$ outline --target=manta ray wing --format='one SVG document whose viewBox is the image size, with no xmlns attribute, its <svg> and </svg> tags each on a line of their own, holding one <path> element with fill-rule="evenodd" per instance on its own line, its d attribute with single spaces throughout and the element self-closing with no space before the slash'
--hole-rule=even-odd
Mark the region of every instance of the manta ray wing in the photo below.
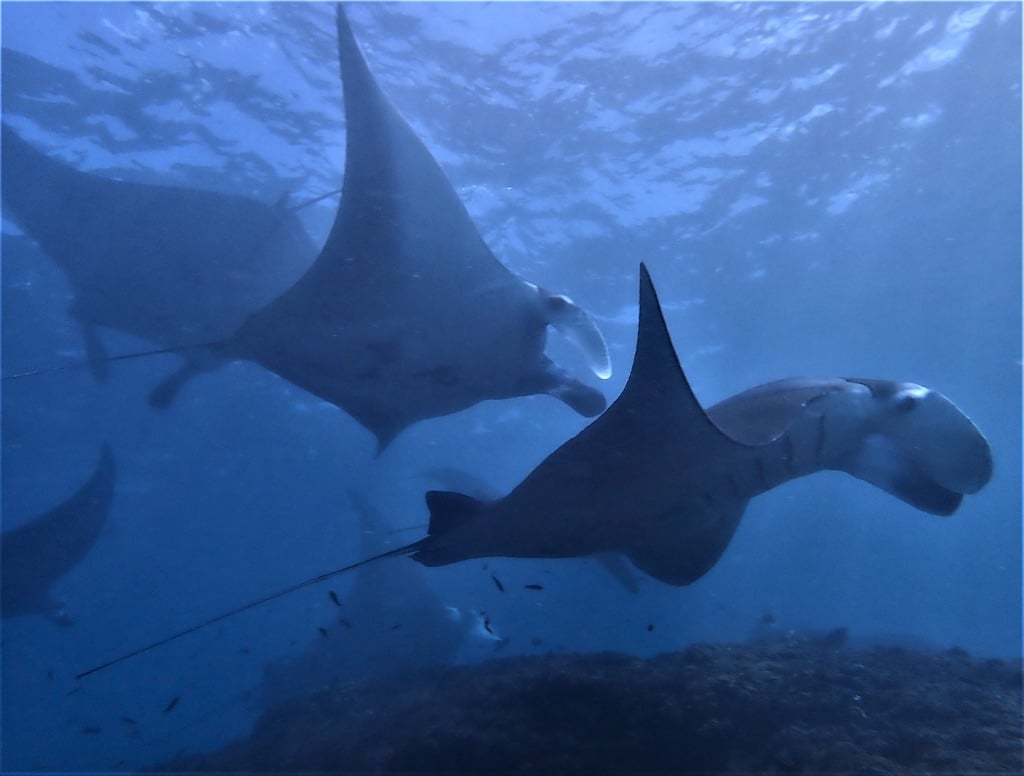
<svg viewBox="0 0 1024 776">
<path fill-rule="evenodd" d="M 5 123 L 2 128 L 2 188 L 4 208 L 67 276 L 75 294 L 71 312 L 83 326 L 89 362 L 101 370 L 106 355 L 93 327 L 114 328 L 162 346 L 183 348 L 228 338 L 256 311 L 275 298 L 306 269 L 317 251 L 294 212 L 283 206 L 267 204 L 245 197 L 185 187 L 123 181 L 77 170 L 39 151 Z M 182 350 L 193 366 L 210 365 L 211 359 L 200 350 Z"/>
<path fill-rule="evenodd" d="M 711 569 L 730 543 L 749 500 L 791 479 L 826 469 L 845 471 L 896 496 L 919 509 L 941 515 L 954 512 L 963 494 L 977 492 L 991 477 L 992 461 L 988 441 L 963 413 L 941 394 L 912 383 L 832 378 L 794 378 L 755 387 L 703 411 L 677 361 L 650 278 L 641 265 L 640 321 L 635 359 L 624 391 L 602 416 L 546 458 L 507 497 L 485 503 L 451 491 L 426 494 L 432 521 L 427 539 L 410 547 L 414 559 L 431 566 L 484 556 L 566 557 L 618 551 L 626 554 L 636 566 L 655 578 L 674 585 L 690 584 Z"/>
<path fill-rule="evenodd" d="M 675 584 L 721 554 L 748 499 L 733 495 L 719 480 L 722 459 L 738 455 L 747 447 L 725 435 L 703 411 L 679 365 L 647 269 L 641 265 L 640 319 L 636 353 L 627 386 L 605 413 L 543 461 L 507 496 L 488 505 L 456 494 L 430 493 L 431 535 L 412 557 L 430 566 L 479 556 L 572 557 L 614 551 L 624 552 L 645 572 Z M 673 548 L 690 541 L 689 555 L 666 559 L 656 547 L 671 538 Z"/>
<path fill-rule="evenodd" d="M 238 355 L 258 362 L 286 379 L 347 411 L 375 434 L 381 449 L 413 421 L 457 412 L 480 401 L 549 392 L 585 415 L 595 415 L 606 406 L 601 393 L 564 374 L 544 354 L 547 327 L 554 317 L 586 329 L 590 318 L 565 313 L 561 300 L 518 278 L 500 263 L 485 244 L 445 174 L 417 136 L 387 100 L 374 79 L 353 36 L 342 7 L 337 10 L 339 57 L 347 121 L 347 154 L 342 199 L 326 245 L 308 272 L 280 297 L 249 319 L 229 348 Z M 591 349 L 604 348 L 599 333 L 587 332 L 576 337 Z"/>
<path fill-rule="evenodd" d="M 105 523 L 113 497 L 116 478 L 114 459 L 108 444 L 104 444 L 93 474 L 71 497 L 56 507 L 22 525 L 4 532 L 0 540 L 2 583 L 2 614 L 4 618 L 39 614 L 55 617 L 58 608 L 50 594 L 54 584 L 80 562 L 93 546 Z"/>
</svg>

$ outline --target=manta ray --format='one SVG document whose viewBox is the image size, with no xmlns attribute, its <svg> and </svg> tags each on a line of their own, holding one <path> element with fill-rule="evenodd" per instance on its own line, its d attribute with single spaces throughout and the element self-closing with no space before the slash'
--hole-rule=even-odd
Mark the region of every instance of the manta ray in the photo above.
<svg viewBox="0 0 1024 776">
<path fill-rule="evenodd" d="M 650 275 L 641 263 L 638 336 L 631 373 L 621 394 L 602 415 L 548 456 L 507 495 L 486 501 L 453 491 L 427 491 L 426 500 L 430 515 L 427 537 L 290 586 L 79 674 L 84 677 L 262 604 L 386 558 L 406 555 L 425 566 L 440 566 L 483 557 L 568 558 L 619 552 L 644 574 L 675 587 L 692 584 L 710 571 L 724 554 L 751 499 L 793 479 L 829 469 L 846 472 L 923 511 L 942 516 L 954 514 L 965 494 L 977 493 L 990 479 L 993 465 L 990 445 L 976 426 L 946 396 L 915 383 L 855 378 L 789 378 L 751 388 L 705 410 L 697 399 L 676 356 Z"/>
<path fill-rule="evenodd" d="M 69 312 L 82 326 L 88 362 L 97 379 L 105 376 L 109 359 L 96 329 L 105 326 L 181 352 L 187 362 L 171 382 L 182 383 L 190 373 L 217 363 L 202 349 L 191 346 L 221 339 L 237 331 L 251 313 L 273 300 L 310 266 L 317 252 L 296 214 L 283 200 L 271 205 L 250 198 L 180 186 L 137 183 L 80 171 L 41 152 L 4 122 L 2 129 L 2 198 L 5 211 L 65 273 L 75 296 Z"/>
<path fill-rule="evenodd" d="M 437 162 L 379 88 L 354 38 L 343 8 L 337 7 L 337 33 L 346 122 L 346 161 L 340 205 L 326 243 L 311 267 L 290 289 L 248 319 L 234 335 L 210 348 L 220 358 L 256 361 L 290 382 L 339 407 L 374 434 L 382 451 L 405 427 L 419 420 L 457 412 L 481 401 L 545 393 L 557 397 L 584 416 L 595 416 L 606 407 L 602 393 L 571 377 L 544 354 L 548 325 L 556 328 L 581 347 L 598 377 L 610 377 L 610 362 L 603 337 L 587 313 L 563 295 L 549 293 L 515 275 L 497 260 L 478 232 L 467 211 Z M 153 393 L 156 404 L 168 404 L 183 381 L 177 376 Z"/>
<path fill-rule="evenodd" d="M 750 499 L 792 479 L 824 470 L 841 470 L 882 489 L 920 510 L 939 515 L 953 514 L 965 494 L 976 492 L 991 479 L 992 461 L 990 445 L 973 423 L 945 396 L 916 384 L 871 379 L 793 378 L 757 386 L 704 410 L 693 392 L 676 356 L 649 273 L 641 264 L 639 332 L 631 374 L 622 393 L 603 415 L 551 454 L 506 496 L 486 503 L 456 492 L 431 491 L 426 496 L 431 515 L 427 537 L 404 548 L 420 564 L 438 566 L 478 557 L 573 557 L 613 551 L 624 553 L 637 568 L 661 582 L 679 586 L 694 583 L 717 563 L 731 541 Z"/>
<path fill-rule="evenodd" d="M 113 497 L 116 477 L 115 465 L 109 444 L 105 443 L 92 476 L 74 495 L 53 509 L 3 533 L 0 537 L 0 576 L 2 580 L 2 618 L 43 615 L 62 625 L 72 624 L 59 601 L 54 599 L 51 592 L 55 583 L 77 565 L 93 546 L 105 523 Z"/>
</svg>

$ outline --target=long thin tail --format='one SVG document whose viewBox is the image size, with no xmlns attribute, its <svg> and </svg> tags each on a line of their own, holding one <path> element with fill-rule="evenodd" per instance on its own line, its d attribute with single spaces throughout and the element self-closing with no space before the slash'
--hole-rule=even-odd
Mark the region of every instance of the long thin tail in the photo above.
<svg viewBox="0 0 1024 776">
<path fill-rule="evenodd" d="M 345 567 L 328 572 L 289 586 L 285 588 L 203 621 L 190 627 L 77 674 L 75 678 L 79 680 L 115 665 L 155 649 L 183 637 L 244 612 L 303 589 L 328 580 L 371 563 L 388 558 L 408 555 L 418 550 L 427 540 L 423 539 L 402 547 L 372 556 Z"/>
<path fill-rule="evenodd" d="M 129 360 L 158 355 L 187 352 L 194 350 L 208 349 L 224 344 L 224 340 L 217 341 L 168 347 L 132 353 L 110 356 L 105 359 L 107 363 L 125 360 Z M 2 376 L 0 380 L 5 381 L 46 374 L 84 368 L 90 368 L 95 364 L 91 359 L 62 365 Z"/>
</svg>

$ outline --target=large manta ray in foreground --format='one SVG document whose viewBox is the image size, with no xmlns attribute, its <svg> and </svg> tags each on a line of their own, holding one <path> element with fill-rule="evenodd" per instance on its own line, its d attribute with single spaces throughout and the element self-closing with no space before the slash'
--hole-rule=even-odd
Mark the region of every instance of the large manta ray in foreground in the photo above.
<svg viewBox="0 0 1024 776">
<path fill-rule="evenodd" d="M 586 417 L 597 415 L 606 405 L 602 393 L 568 376 L 544 354 L 547 326 L 556 326 L 583 349 L 597 375 L 608 378 L 611 370 L 604 339 L 588 315 L 564 296 L 550 294 L 514 275 L 489 250 L 439 165 L 379 89 L 352 34 L 343 9 L 337 8 L 337 33 L 347 126 L 347 153 L 342 196 L 334 224 L 321 253 L 306 274 L 277 299 L 250 317 L 235 335 L 211 348 L 219 357 L 250 359 L 347 412 L 376 435 L 381 450 L 402 430 L 418 420 L 453 413 L 485 400 L 546 393 L 557 397 Z M 168 404 L 180 382 L 176 377 L 154 394 L 158 404 Z"/>
<path fill-rule="evenodd" d="M 965 493 L 974 493 L 988 482 L 992 469 L 991 447 L 972 422 L 942 395 L 916 384 L 866 379 L 788 379 L 755 387 L 704 410 L 695 396 L 678 361 L 647 269 L 641 265 L 639 334 L 632 370 L 623 392 L 602 416 L 547 457 L 508 496 L 485 503 L 458 493 L 435 491 L 426 494 L 431 516 L 428 537 L 405 548 L 415 560 L 433 567 L 477 557 L 572 557 L 612 551 L 621 552 L 646 574 L 672 585 L 688 585 L 710 571 L 728 546 L 750 499 L 792 479 L 828 469 L 846 472 L 886 491 L 917 508 L 940 516 L 954 513 Z"/>
<path fill-rule="evenodd" d="M 3 533 L 0 537 L 0 568 L 3 618 L 37 615 L 44 615 L 62 625 L 71 624 L 61 605 L 51 594 L 53 585 L 79 563 L 90 550 L 102 531 L 112 502 L 116 479 L 115 465 L 110 445 L 104 444 L 93 474 L 71 497 L 51 510 Z"/>
<path fill-rule="evenodd" d="M 937 515 L 952 515 L 965 495 L 979 491 L 992 476 L 992 457 L 988 441 L 964 414 L 944 396 L 917 384 L 868 379 L 794 378 L 757 386 L 704 410 L 695 396 L 677 359 L 650 276 L 641 264 L 639 332 L 631 374 L 621 394 L 606 412 L 544 460 L 505 497 L 484 501 L 457 492 L 429 491 L 426 497 L 431 516 L 426 538 L 293 585 L 79 674 L 81 678 L 274 599 L 385 558 L 406 555 L 429 567 L 484 557 L 565 558 L 620 552 L 645 574 L 672 585 L 689 585 L 715 566 L 732 539 L 750 499 L 792 479 L 824 470 L 844 471 L 886 491 L 918 509 Z"/>
</svg>

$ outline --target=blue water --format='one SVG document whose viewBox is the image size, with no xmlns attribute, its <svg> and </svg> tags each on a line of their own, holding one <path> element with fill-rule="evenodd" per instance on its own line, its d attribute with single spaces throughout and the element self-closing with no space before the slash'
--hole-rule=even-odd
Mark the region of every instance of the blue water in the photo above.
<svg viewBox="0 0 1024 776">
<path fill-rule="evenodd" d="M 688 589 L 646 580 L 632 596 L 592 561 L 489 560 L 427 570 L 422 578 L 445 603 L 486 613 L 509 643 L 500 654 L 614 649 L 648 656 L 699 640 L 744 640 L 767 609 L 786 629 L 849 627 L 851 634 L 1002 656 L 1021 654 L 1021 8 L 1019 4 L 409 4 L 352 5 L 351 24 L 383 89 L 443 166 L 492 249 L 508 267 L 545 288 L 566 293 L 596 316 L 610 344 L 615 374 L 602 388 L 611 400 L 624 385 L 634 346 L 638 262 L 648 261 L 683 368 L 706 405 L 763 381 L 794 375 L 852 375 L 916 381 L 950 396 L 989 437 L 996 462 L 993 481 L 949 519 L 926 515 L 845 474 L 825 473 L 789 484 L 754 500 L 732 545 L 712 572 Z M 3 383 L 3 521 L 8 528 L 50 508 L 87 478 L 102 440 L 111 440 L 121 475 L 108 527 L 90 554 L 58 585 L 75 627 L 29 618 L 3 621 L 2 749 L 4 769 L 90 770 L 137 767 L 245 735 L 261 708 L 256 691 L 264 664 L 301 651 L 336 614 L 324 588 L 304 591 L 77 683 L 76 672 L 275 589 L 357 559 L 361 545 L 345 490 L 358 487 L 409 541 L 423 532 L 427 466 L 458 466 L 505 491 L 587 422 L 548 396 L 487 403 L 412 427 L 377 459 L 372 436 L 348 416 L 248 362 L 197 377 L 165 413 L 149 409 L 144 396 L 177 362 L 168 356 L 117 364 L 102 385 L 81 368 Z M 338 188 L 344 166 L 344 128 L 331 6 L 316 4 L 5 4 L 1 7 L 3 116 L 32 143 L 78 167 L 142 181 L 192 185 L 274 201 L 285 191 L 300 201 Z M 6 375 L 83 359 L 81 332 L 67 313 L 71 290 L 58 268 L 39 252 L 20 251 L 3 264 L 3 365 Z M 323 241 L 337 200 L 328 200 L 302 213 L 313 239 Z M 552 355 L 582 377 L 584 362 L 553 335 Z M 110 353 L 148 349 L 127 334 L 104 332 Z"/>
</svg>

